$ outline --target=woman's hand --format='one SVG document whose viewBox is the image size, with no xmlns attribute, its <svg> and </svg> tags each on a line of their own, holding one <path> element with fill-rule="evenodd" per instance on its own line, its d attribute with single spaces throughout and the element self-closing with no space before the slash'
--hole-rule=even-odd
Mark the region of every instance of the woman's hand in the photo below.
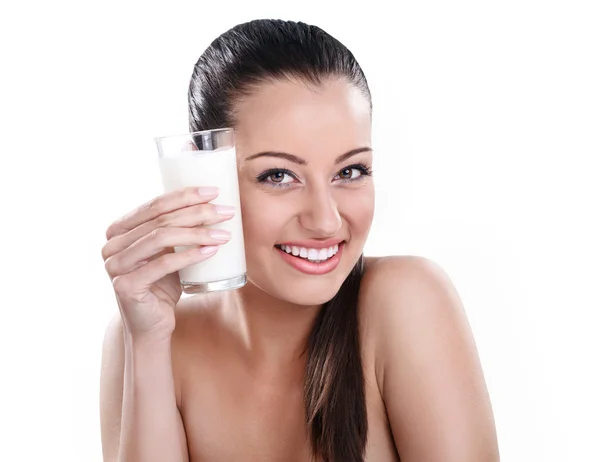
<svg viewBox="0 0 600 462">
<path fill-rule="evenodd" d="M 102 250 L 106 270 L 112 281 L 125 328 L 135 338 L 170 336 L 175 328 L 175 307 L 181 297 L 182 289 L 177 271 L 190 265 L 206 260 L 216 253 L 220 244 L 226 243 L 229 239 L 228 231 L 204 227 L 232 218 L 236 210 L 232 207 L 208 204 L 219 195 L 217 188 L 185 188 L 159 196 L 126 215 L 112 224 L 106 232 L 107 242 Z M 174 246 L 194 246 L 184 251 L 175 253 Z"/>
</svg>

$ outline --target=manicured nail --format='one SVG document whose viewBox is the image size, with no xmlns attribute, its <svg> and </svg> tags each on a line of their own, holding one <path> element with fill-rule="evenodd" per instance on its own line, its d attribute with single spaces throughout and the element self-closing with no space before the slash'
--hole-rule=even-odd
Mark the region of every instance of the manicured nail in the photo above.
<svg viewBox="0 0 600 462">
<path fill-rule="evenodd" d="M 204 246 L 200 248 L 200 253 L 205 254 L 210 254 L 214 253 L 218 250 L 218 246 Z"/>
<path fill-rule="evenodd" d="M 212 229 L 209 231 L 209 235 L 213 238 L 219 240 L 229 240 L 231 236 L 231 234 L 229 231 L 221 229 Z"/>
<path fill-rule="evenodd" d="M 235 207 L 223 205 L 216 205 L 215 207 L 215 211 L 220 215 L 229 216 L 233 216 L 235 213 Z"/>
<path fill-rule="evenodd" d="M 219 191 L 219 189 L 215 187 L 201 187 L 199 188 L 198 189 L 198 193 L 202 196 L 213 196 L 218 195 Z"/>
</svg>

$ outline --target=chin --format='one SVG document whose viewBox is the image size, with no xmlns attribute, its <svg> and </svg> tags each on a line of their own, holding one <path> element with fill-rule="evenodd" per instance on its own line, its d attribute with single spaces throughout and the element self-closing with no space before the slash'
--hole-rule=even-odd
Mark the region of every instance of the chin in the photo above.
<svg viewBox="0 0 600 462">
<path fill-rule="evenodd" d="M 291 304 L 302 306 L 310 306 L 321 305 L 331 300 L 338 292 L 345 278 L 338 281 L 334 281 L 322 279 L 321 281 L 301 281 L 292 279 L 287 285 L 280 277 L 277 281 L 266 281 L 264 277 L 257 280 L 249 276 L 249 281 L 261 290 L 273 297 Z"/>
</svg>

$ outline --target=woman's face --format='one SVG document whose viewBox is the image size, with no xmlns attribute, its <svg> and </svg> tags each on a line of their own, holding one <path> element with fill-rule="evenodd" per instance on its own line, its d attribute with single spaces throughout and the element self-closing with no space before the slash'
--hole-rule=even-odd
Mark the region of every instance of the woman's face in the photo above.
<svg viewBox="0 0 600 462">
<path fill-rule="evenodd" d="M 353 85 L 341 79 L 330 79 L 315 89 L 302 82 L 284 80 L 262 85 L 249 96 L 245 96 L 235 105 L 237 154 L 239 163 L 240 189 L 249 282 L 273 296 L 300 305 L 321 304 L 333 298 L 359 258 L 372 222 L 374 207 L 374 189 L 370 171 L 372 163 L 370 106 L 367 98 Z"/>
</svg>

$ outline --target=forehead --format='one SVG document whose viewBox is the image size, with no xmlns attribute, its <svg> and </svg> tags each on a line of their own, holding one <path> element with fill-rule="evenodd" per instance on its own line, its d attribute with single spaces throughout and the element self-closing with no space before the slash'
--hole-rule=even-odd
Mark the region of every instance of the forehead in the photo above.
<svg viewBox="0 0 600 462">
<path fill-rule="evenodd" d="M 273 150 L 291 153 L 308 158 L 315 155 L 327 155 L 336 156 L 355 148 L 371 145 L 371 122 L 370 105 L 366 96 L 354 85 L 343 79 L 328 79 L 317 87 L 298 80 L 279 80 L 259 85 L 250 95 L 242 97 L 235 105 L 236 131 L 236 141 L 238 148 L 238 153 L 242 158 L 260 151 Z"/>
</svg>

